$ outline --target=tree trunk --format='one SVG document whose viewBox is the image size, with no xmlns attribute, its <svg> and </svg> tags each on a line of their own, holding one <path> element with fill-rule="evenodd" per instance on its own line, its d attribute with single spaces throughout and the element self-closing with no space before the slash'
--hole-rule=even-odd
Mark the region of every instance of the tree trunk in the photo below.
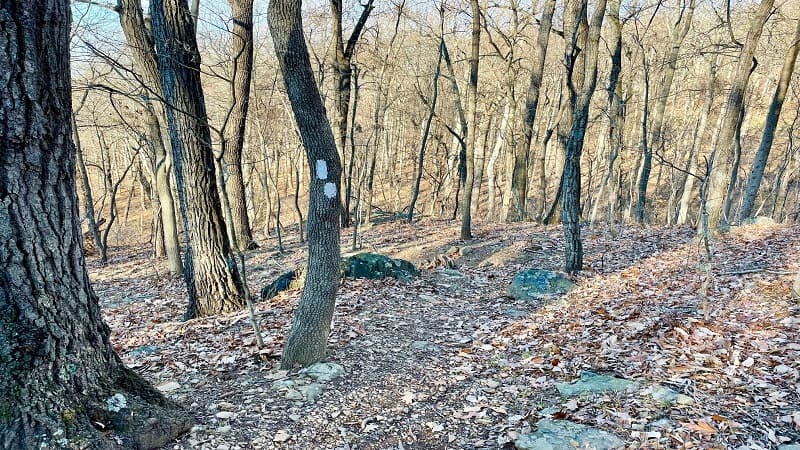
<svg viewBox="0 0 800 450">
<path fill-rule="evenodd" d="M 300 2 L 293 0 L 272 0 L 268 7 L 267 18 L 276 53 L 296 122 L 301 134 L 311 172 L 309 191 L 308 224 L 308 254 L 307 277 L 295 317 L 282 354 L 281 368 L 289 369 L 297 365 L 306 366 L 324 359 L 327 353 L 327 340 L 330 330 L 339 278 L 340 248 L 339 244 L 340 234 L 339 230 L 341 165 L 334 137 L 319 93 L 310 62 L 303 32 Z"/>
<path fill-rule="evenodd" d="M 745 93 L 753 66 L 754 56 L 764 26 L 772 9 L 775 0 L 762 0 L 761 4 L 751 18 L 750 27 L 739 57 L 734 78 L 723 114 L 723 118 L 713 144 L 713 156 L 711 160 L 707 201 L 708 221 L 712 234 L 718 234 L 721 228 L 728 221 L 723 216 L 724 198 L 728 186 L 731 169 L 731 159 L 737 123 L 743 106 Z"/>
<path fill-rule="evenodd" d="M 639 180 L 636 213 L 637 222 L 643 223 L 647 218 L 646 203 L 647 190 L 652 161 L 652 151 L 660 149 L 664 139 L 663 132 L 663 126 L 666 108 L 677 65 L 680 48 L 691 26 L 695 5 L 695 0 L 689 0 L 688 5 L 683 6 L 678 13 L 679 17 L 672 31 L 670 39 L 670 48 L 665 58 L 663 69 L 664 78 L 653 113 L 651 129 L 651 136 L 648 144 L 646 135 L 642 137 L 644 142 L 643 147 L 645 151 L 641 176 Z"/>
<path fill-rule="evenodd" d="M 534 52 L 529 85 L 526 98 L 525 115 L 523 126 L 523 139 L 520 148 L 514 148 L 515 153 L 511 179 L 511 192 L 513 211 L 509 218 L 512 222 L 525 220 L 527 215 L 526 206 L 527 181 L 529 156 L 533 133 L 533 127 L 537 112 L 540 92 L 551 28 L 556 2 L 555 0 L 546 0 L 540 23 L 536 46 Z"/>
<path fill-rule="evenodd" d="M 235 260 L 226 234 L 219 195 L 216 187 L 214 159 L 199 72 L 200 59 L 186 0 L 151 0 L 150 7 L 164 97 L 168 103 L 167 114 L 180 203 L 187 243 L 185 278 L 189 295 L 189 304 L 185 317 L 189 319 L 238 310 L 244 307 L 243 289 Z"/>
<path fill-rule="evenodd" d="M 689 163 L 686 169 L 688 173 L 684 182 L 676 222 L 677 226 L 687 224 L 689 207 L 691 202 L 694 184 L 697 177 L 699 150 L 700 152 L 700 144 L 703 139 L 714 100 L 717 69 L 717 61 L 718 57 L 715 56 L 709 66 L 709 73 L 707 77 L 707 85 L 703 107 L 692 139 L 692 143 L 689 152 Z"/>
<path fill-rule="evenodd" d="M 145 91 L 145 115 L 147 122 L 147 135 L 154 150 L 156 162 L 155 173 L 156 189 L 161 210 L 161 217 L 165 248 L 170 272 L 174 276 L 183 272 L 178 234 L 177 218 L 170 180 L 172 165 L 171 158 L 166 149 L 170 144 L 167 136 L 163 134 L 161 121 L 166 119 L 163 105 L 154 103 L 150 96 L 162 96 L 161 80 L 159 75 L 152 36 L 145 24 L 139 0 L 119 0 L 117 10 L 119 15 L 121 27 L 127 43 L 132 52 L 135 69 L 142 81 Z"/>
<path fill-rule="evenodd" d="M 609 41 L 613 43 L 613 49 L 611 53 L 611 67 L 607 91 L 608 95 L 608 105 L 609 125 L 607 133 L 609 148 L 606 158 L 607 163 L 606 172 L 601 182 L 596 200 L 593 206 L 590 220 L 594 223 L 598 218 L 598 212 L 602 212 L 606 223 L 612 223 L 614 219 L 613 211 L 614 199 L 610 194 L 613 190 L 611 184 L 613 180 L 615 169 L 615 164 L 623 145 L 622 138 L 622 130 L 624 123 L 624 105 L 621 86 L 619 79 L 622 69 L 622 25 L 620 19 L 620 0 L 612 0 L 607 4 L 610 11 L 608 17 L 611 22 L 611 37 Z"/>
<path fill-rule="evenodd" d="M 795 33 L 785 57 L 778 84 L 775 90 L 767 115 L 761 141 L 755 157 L 745 190 L 742 208 L 740 215 L 740 221 L 752 216 L 755 202 L 768 160 L 782 108 L 794 70 L 795 63 L 800 49 L 800 19 L 798 19 Z"/>
<path fill-rule="evenodd" d="M 429 113 L 423 126 L 421 133 L 421 137 L 414 187 L 412 191 L 412 198 L 408 208 L 408 222 L 412 224 L 415 206 L 418 199 L 423 170 L 425 151 L 430 132 L 431 125 L 435 114 L 435 110 L 438 97 L 438 82 L 442 58 L 443 36 L 440 43 L 436 66 L 434 72 L 432 86 L 432 96 L 430 100 Z"/>
<path fill-rule="evenodd" d="M 233 22 L 232 43 L 233 77 L 231 88 L 231 104 L 230 115 L 224 126 L 225 136 L 223 158 L 226 189 L 228 196 L 228 205 L 233 222 L 230 227 L 235 235 L 236 241 L 242 250 L 257 248 L 253 238 L 248 214 L 242 167 L 242 158 L 253 68 L 253 0 L 227 0 L 231 8 Z"/>
<path fill-rule="evenodd" d="M 332 64 L 334 72 L 336 85 L 335 108 L 335 126 L 338 149 L 345 156 L 347 137 L 347 122 L 351 99 L 351 83 L 352 73 L 351 62 L 355 47 L 373 8 L 373 0 L 368 0 L 364 6 L 361 14 L 346 44 L 343 38 L 342 32 L 342 0 L 330 0 L 330 5 L 333 22 L 333 34 L 331 44 L 334 59 Z M 350 215 L 349 206 L 350 200 L 349 195 L 345 199 L 346 208 L 342 208 L 342 227 L 350 227 Z"/>
<path fill-rule="evenodd" d="M 3 448 L 28 450 L 47 448 L 147 449 L 163 446 L 190 427 L 190 417 L 124 365 L 115 353 L 85 268 L 75 186 L 75 148 L 71 140 L 71 114 L 69 54 L 70 10 L 67 0 L 37 0 L 0 4 L 0 73 L 6 74 L 5 94 L 0 99 L 0 179 L 0 239 L 4 243 L 0 255 L 0 364 L 0 444 Z"/>
<path fill-rule="evenodd" d="M 561 216 L 565 238 L 565 272 L 574 273 L 582 270 L 583 258 L 583 249 L 580 235 L 581 179 L 580 162 L 591 100 L 596 86 L 599 39 L 606 6 L 606 0 L 599 0 L 595 7 L 584 48 L 584 75 L 582 85 L 579 92 L 575 91 L 572 74 L 574 67 L 573 52 L 567 59 L 568 83 L 570 87 L 570 101 L 574 103 L 574 119 L 567 144 L 564 170 L 562 182 L 562 207 Z M 581 15 L 585 17 L 588 0 L 571 0 L 581 2 Z M 573 31 L 573 46 L 579 32 L 579 26 L 577 23 Z"/>
<path fill-rule="evenodd" d="M 467 148 L 465 160 L 466 177 L 464 183 L 464 190 L 461 202 L 462 216 L 460 239 L 465 240 L 472 238 L 471 225 L 471 210 L 474 175 L 474 163 L 477 123 L 477 94 L 479 59 L 481 11 L 478 0 L 470 0 L 472 19 L 472 27 L 471 48 L 469 81 L 467 93 L 468 110 L 467 115 L 468 128 L 467 133 Z"/>
</svg>

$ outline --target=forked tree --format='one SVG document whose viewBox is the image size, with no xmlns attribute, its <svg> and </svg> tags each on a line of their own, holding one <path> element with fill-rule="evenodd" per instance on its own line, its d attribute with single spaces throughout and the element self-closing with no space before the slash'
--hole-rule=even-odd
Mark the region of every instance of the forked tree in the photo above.
<svg viewBox="0 0 800 450">
<path fill-rule="evenodd" d="M 283 76 L 294 117 L 301 135 L 310 171 L 310 178 L 307 235 L 308 247 L 308 259 L 306 281 L 282 355 L 281 367 L 287 369 L 298 365 L 305 366 L 324 359 L 327 353 L 327 340 L 329 335 L 339 281 L 340 241 L 339 215 L 341 207 L 340 197 L 341 165 L 334 138 L 314 76 L 303 32 L 300 0 L 271 0 L 268 9 L 268 22 L 281 72 Z"/>
<path fill-rule="evenodd" d="M 11 449 L 75 448 L 120 449 L 148 449 L 162 446 L 191 427 L 190 417 L 122 363 L 109 341 L 109 328 L 103 323 L 97 298 L 90 285 L 82 249 L 75 180 L 75 149 L 72 141 L 69 55 L 70 9 L 68 0 L 24 0 L 0 3 L 0 69 L 5 91 L 0 100 L 0 235 L 0 367 L 0 447 Z"/>
</svg>

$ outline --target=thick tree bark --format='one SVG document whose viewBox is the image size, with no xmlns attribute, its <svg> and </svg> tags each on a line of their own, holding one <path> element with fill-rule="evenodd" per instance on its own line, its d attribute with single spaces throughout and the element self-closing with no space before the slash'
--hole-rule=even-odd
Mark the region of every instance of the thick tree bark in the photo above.
<svg viewBox="0 0 800 450">
<path fill-rule="evenodd" d="M 189 428 L 191 419 L 176 405 L 171 403 L 121 362 L 109 341 L 109 329 L 102 321 L 98 300 L 90 286 L 82 249 L 75 183 L 75 148 L 71 140 L 69 54 L 70 7 L 66 0 L 34 0 L 0 3 L 0 66 L 5 88 L 0 104 L 0 239 L 4 244 L 0 249 L 0 426 L 0 447 L 11 449 L 74 448 L 116 449 L 160 447 Z"/>
<path fill-rule="evenodd" d="M 467 114 L 467 120 L 468 128 L 466 138 L 467 143 L 466 148 L 465 163 L 466 175 L 464 183 L 464 190 L 461 202 L 462 216 L 460 238 L 464 240 L 472 239 L 471 224 L 471 210 L 474 174 L 474 163 L 477 123 L 477 95 L 479 60 L 481 11 L 478 0 L 471 0 L 472 26 L 470 66 L 467 94 L 468 109 Z"/>
<path fill-rule="evenodd" d="M 242 156 L 245 134 L 246 122 L 249 106 L 250 90 L 253 67 L 253 0 L 227 0 L 231 7 L 233 23 L 232 44 L 233 78 L 231 88 L 231 105 L 230 116 L 224 127 L 225 132 L 223 156 L 224 179 L 232 223 L 230 227 L 235 235 L 236 241 L 242 250 L 256 248 L 257 246 L 253 238 L 248 213 L 242 166 Z"/>
<path fill-rule="evenodd" d="M 712 234 L 718 234 L 721 228 L 728 221 L 723 216 L 724 198 L 728 187 L 732 161 L 731 160 L 737 124 L 740 115 L 743 108 L 744 98 L 751 73 L 756 49 L 765 24 L 771 12 L 775 0 L 762 0 L 761 4 L 751 18 L 749 30 L 740 54 L 736 68 L 734 78 L 723 114 L 721 123 L 714 140 L 707 199 L 708 223 Z M 702 229 L 697 231 L 702 234 Z"/>
<path fill-rule="evenodd" d="M 583 83 L 578 92 L 572 81 L 573 58 L 568 56 L 568 83 L 570 87 L 570 100 L 574 105 L 574 118 L 567 143 L 564 172 L 562 182 L 562 204 L 561 217 L 565 238 L 565 271 L 571 273 L 582 271 L 583 251 L 580 233 L 580 223 L 581 177 L 580 162 L 588 119 L 590 103 L 596 86 L 597 76 L 598 46 L 607 0 L 598 0 L 592 17 L 584 50 L 584 70 Z M 587 0 L 571 0 L 582 3 L 581 14 L 585 17 Z M 577 37 L 579 30 L 577 25 L 572 32 Z"/>
<path fill-rule="evenodd" d="M 309 246 L 307 277 L 295 317 L 282 354 L 281 364 L 282 368 L 291 368 L 297 365 L 305 366 L 324 359 L 327 353 L 327 344 L 335 303 L 335 297 L 339 282 L 340 240 L 339 230 L 341 165 L 334 137 L 314 77 L 303 32 L 300 2 L 295 0 L 271 0 L 268 9 L 268 22 L 276 53 L 296 122 L 300 131 L 311 173 L 309 192 L 308 225 L 307 229 Z"/>
<path fill-rule="evenodd" d="M 166 119 L 165 110 L 162 104 L 154 102 L 151 97 L 162 96 L 161 82 L 156 59 L 154 44 L 151 32 L 146 28 L 140 0 L 118 0 L 117 6 L 121 27 L 128 45 L 132 52 L 135 70 L 145 90 L 145 116 L 147 120 L 147 136 L 154 149 L 156 163 L 155 172 L 155 181 L 160 207 L 165 249 L 171 274 L 176 275 L 183 272 L 178 234 L 177 218 L 170 180 L 172 165 L 171 157 L 165 148 L 170 146 L 169 138 L 162 133 L 162 121 Z"/>
<path fill-rule="evenodd" d="M 511 195 L 513 207 L 513 213 L 508 217 L 512 221 L 521 221 L 526 219 L 528 164 L 533 132 L 533 127 L 537 112 L 544 68 L 556 2 L 555 0 L 546 0 L 539 26 L 536 46 L 534 50 L 530 79 L 525 106 L 525 115 L 523 125 L 523 139 L 520 147 L 515 149 L 514 161 L 511 178 Z"/>
<path fill-rule="evenodd" d="M 151 0 L 150 7 L 164 97 L 168 104 L 167 114 L 180 203 L 187 243 L 185 278 L 189 295 L 189 304 L 185 317 L 188 319 L 238 310 L 244 307 L 243 288 L 225 229 L 219 195 L 216 187 L 213 152 L 199 73 L 200 58 L 197 48 L 192 21 L 186 0 Z"/>
<path fill-rule="evenodd" d="M 767 115 L 761 141 L 752 166 L 745 190 L 742 208 L 740 215 L 740 220 L 744 220 L 752 215 L 755 202 L 768 160 L 782 108 L 794 70 L 795 63 L 800 49 L 800 19 L 798 19 L 795 33 L 785 56 L 778 84 L 775 90 Z"/>
</svg>

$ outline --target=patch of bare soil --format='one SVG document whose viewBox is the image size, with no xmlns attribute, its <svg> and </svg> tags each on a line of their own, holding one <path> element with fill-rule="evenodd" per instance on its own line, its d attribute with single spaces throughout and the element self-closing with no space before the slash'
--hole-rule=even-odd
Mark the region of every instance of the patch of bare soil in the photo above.
<svg viewBox="0 0 800 450">
<path fill-rule="evenodd" d="M 712 267 L 700 264 L 703 254 L 690 229 L 607 227 L 584 230 L 587 270 L 575 279 L 579 285 L 558 304 L 547 305 L 519 302 L 505 296 L 505 290 L 515 273 L 526 268 L 558 269 L 564 256 L 560 228 L 525 224 L 481 226 L 472 242 L 458 242 L 456 224 L 427 222 L 420 224 L 387 223 L 365 231 L 362 251 L 375 251 L 425 264 L 437 255 L 450 253 L 454 269 L 433 266 L 412 282 L 346 280 L 339 292 L 329 360 L 345 367 L 346 375 L 326 383 L 316 401 L 290 400 L 272 384 L 299 375 L 277 371 L 279 352 L 300 292 L 287 292 L 255 306 L 267 348 L 255 350 L 253 332 L 245 312 L 180 323 L 185 304 L 183 281 L 166 278 L 163 264 L 147 259 L 143 252 L 116 259 L 108 266 L 90 268 L 117 349 L 125 361 L 193 413 L 198 423 L 193 432 L 174 443 L 174 448 L 233 449 L 482 449 L 513 448 L 513 439 L 532 429 L 545 414 L 594 426 L 618 434 L 630 448 L 776 448 L 779 443 L 800 441 L 800 308 L 788 295 L 798 259 L 800 227 L 737 227 L 715 247 Z M 642 390 L 569 399 L 560 397 L 554 385 L 576 380 L 585 369 L 640 381 Z M 250 287 L 255 291 L 281 272 L 303 262 L 303 245 L 294 241 L 285 255 L 276 256 L 268 243 L 248 256 Z M 665 404 L 654 400 L 648 389 L 658 383 L 693 398 L 691 404 Z"/>
</svg>

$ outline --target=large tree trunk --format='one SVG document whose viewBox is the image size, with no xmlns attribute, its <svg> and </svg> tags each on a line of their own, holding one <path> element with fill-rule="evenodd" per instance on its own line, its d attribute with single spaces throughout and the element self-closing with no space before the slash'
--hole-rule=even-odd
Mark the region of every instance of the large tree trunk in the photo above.
<svg viewBox="0 0 800 450">
<path fill-rule="evenodd" d="M 480 43 L 480 28 L 481 12 L 478 0 L 471 0 L 472 26 L 471 49 L 469 79 L 467 94 L 468 109 L 467 114 L 468 129 L 466 138 L 467 142 L 465 160 L 466 173 L 463 196 L 461 200 L 462 218 L 460 234 L 460 238 L 464 240 L 472 238 L 471 225 L 471 210 L 474 174 L 474 160 L 477 124 L 477 93 Z"/>
<path fill-rule="evenodd" d="M 167 114 L 180 203 L 187 243 L 185 278 L 189 295 L 189 304 L 185 317 L 189 319 L 242 309 L 244 305 L 242 284 L 226 233 L 215 178 L 214 159 L 199 72 L 200 57 L 197 48 L 192 20 L 185 0 L 151 0 L 150 7 L 164 96 L 168 104 Z"/>
<path fill-rule="evenodd" d="M 90 286 L 82 250 L 75 183 L 75 149 L 71 140 L 69 56 L 70 7 L 66 0 L 36 0 L 0 4 L 0 73 L 5 74 L 5 92 L 0 101 L 0 201 L 0 292 L 0 447 L 11 449 L 69 448 L 134 449 L 161 447 L 189 428 L 191 419 L 176 405 L 166 400 L 134 372 L 124 366 L 109 341 L 109 329 L 102 321 L 98 300 Z"/>
<path fill-rule="evenodd" d="M 282 354 L 281 366 L 288 369 L 298 365 L 305 366 L 324 359 L 327 352 L 327 340 L 330 330 L 339 280 L 339 264 L 340 260 L 339 231 L 341 164 L 333 134 L 314 78 L 303 33 L 300 2 L 295 0 L 271 0 L 268 9 L 268 23 L 294 115 L 304 144 L 311 174 L 309 190 L 308 225 L 308 254 L 307 277 L 295 317 Z"/>
<path fill-rule="evenodd" d="M 231 108 L 229 122 L 224 125 L 225 135 L 223 157 L 224 179 L 232 221 L 230 228 L 234 234 L 238 245 L 243 250 L 257 247 L 254 241 L 248 215 L 243 173 L 242 168 L 242 158 L 253 68 L 253 0 L 227 0 L 231 7 L 233 22 L 232 44 L 233 78 L 231 88 Z"/>
<path fill-rule="evenodd" d="M 721 227 L 728 221 L 723 216 L 724 198 L 729 184 L 732 161 L 731 160 L 737 124 L 743 107 L 745 93 L 752 70 L 755 52 L 765 24 L 772 9 L 775 0 L 762 0 L 761 4 L 751 18 L 750 27 L 739 57 L 733 81 L 720 125 L 713 146 L 713 153 L 707 191 L 707 199 L 708 223 L 712 234 L 718 234 Z M 702 229 L 697 231 L 702 234 Z"/>
<path fill-rule="evenodd" d="M 565 238 L 565 271 L 571 273 L 581 271 L 583 261 L 583 251 L 580 233 L 580 223 L 581 177 L 580 162 L 588 119 L 590 103 L 596 86 L 599 39 L 606 6 L 606 0 L 599 0 L 595 7 L 584 48 L 584 73 L 582 85 L 577 93 L 572 78 L 574 66 L 573 53 L 567 59 L 568 84 L 570 85 L 570 100 L 574 105 L 574 118 L 567 143 L 565 163 L 562 181 L 562 204 L 561 217 Z M 579 9 L 585 18 L 587 0 L 571 0 L 583 3 Z M 579 25 L 572 29 L 574 46 L 579 32 Z"/>
<path fill-rule="evenodd" d="M 785 57 L 778 84 L 775 90 L 767 115 L 761 141 L 752 166 L 745 190 L 742 208 L 740 215 L 740 220 L 744 220 L 752 215 L 754 205 L 768 160 L 782 108 L 794 70 L 795 63 L 800 49 L 800 19 L 798 18 L 796 30 Z"/>
<path fill-rule="evenodd" d="M 540 23 L 536 46 L 534 52 L 529 85 L 526 98 L 525 115 L 523 126 L 523 139 L 520 146 L 514 149 L 514 160 L 511 178 L 511 202 L 514 208 L 509 217 L 510 221 L 518 221 L 525 220 L 527 215 L 526 200 L 528 173 L 528 164 L 533 132 L 533 127 L 538 108 L 539 97 L 552 24 L 552 20 L 556 4 L 556 0 L 546 0 Z"/>
<path fill-rule="evenodd" d="M 144 86 L 147 124 L 147 135 L 154 150 L 156 163 L 155 172 L 155 181 L 161 212 L 161 223 L 170 272 L 175 275 L 183 272 L 178 234 L 177 218 L 170 180 L 172 165 L 171 158 L 165 147 L 170 146 L 168 137 L 162 133 L 162 121 L 166 119 L 163 104 L 153 102 L 152 97 L 162 96 L 161 82 L 156 59 L 154 44 L 151 32 L 146 28 L 140 0 L 119 0 L 117 6 L 121 27 L 129 48 L 131 49 L 135 69 Z"/>
</svg>

